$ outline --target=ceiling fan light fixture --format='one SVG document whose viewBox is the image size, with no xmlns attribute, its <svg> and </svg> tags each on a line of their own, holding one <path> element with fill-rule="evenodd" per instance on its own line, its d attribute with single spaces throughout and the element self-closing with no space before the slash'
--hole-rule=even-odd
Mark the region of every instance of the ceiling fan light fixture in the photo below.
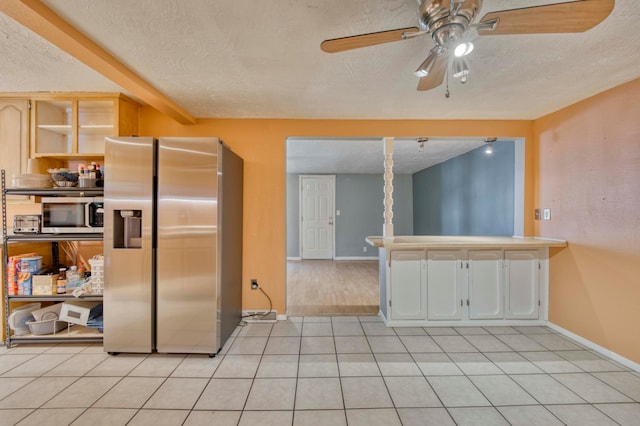
<svg viewBox="0 0 640 426">
<path fill-rule="evenodd" d="M 453 77 L 458 78 L 463 77 L 469 74 L 469 70 L 467 66 L 466 61 L 462 58 L 455 58 L 453 62 Z"/>
<path fill-rule="evenodd" d="M 454 56 L 457 57 L 462 57 L 468 55 L 472 51 L 474 47 L 473 43 L 469 42 L 462 42 L 455 47 L 454 52 Z"/>
<path fill-rule="evenodd" d="M 438 56 L 437 50 L 432 49 L 427 57 L 423 62 L 416 70 L 414 73 L 416 76 L 421 78 L 429 75 L 432 70 Z"/>
</svg>

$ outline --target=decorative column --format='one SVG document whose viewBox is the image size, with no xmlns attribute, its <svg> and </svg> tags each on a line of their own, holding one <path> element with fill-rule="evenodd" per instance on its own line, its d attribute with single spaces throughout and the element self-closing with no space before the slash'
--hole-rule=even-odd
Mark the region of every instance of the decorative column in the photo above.
<svg viewBox="0 0 640 426">
<path fill-rule="evenodd" d="M 384 163 L 384 183 L 385 181 L 384 190 L 385 195 L 384 202 L 384 223 L 383 236 L 386 238 L 391 238 L 394 236 L 393 223 L 393 160 L 394 142 L 395 138 L 391 137 L 383 137 L 385 158 Z"/>
</svg>

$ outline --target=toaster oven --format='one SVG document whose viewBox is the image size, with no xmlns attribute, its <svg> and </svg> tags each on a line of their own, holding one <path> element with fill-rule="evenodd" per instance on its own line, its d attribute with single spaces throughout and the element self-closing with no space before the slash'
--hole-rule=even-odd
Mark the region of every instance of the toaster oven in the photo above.
<svg viewBox="0 0 640 426">
<path fill-rule="evenodd" d="M 41 215 L 15 215 L 13 223 L 13 233 L 41 233 Z"/>
</svg>

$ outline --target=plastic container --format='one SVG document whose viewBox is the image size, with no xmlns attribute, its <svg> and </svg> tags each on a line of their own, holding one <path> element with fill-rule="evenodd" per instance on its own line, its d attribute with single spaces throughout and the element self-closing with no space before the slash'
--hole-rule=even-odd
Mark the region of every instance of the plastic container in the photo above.
<svg viewBox="0 0 640 426">
<path fill-rule="evenodd" d="M 93 258 L 88 260 L 91 268 L 91 294 L 102 294 L 104 286 L 104 260 L 102 255 L 98 255 Z"/>
<path fill-rule="evenodd" d="M 35 273 L 39 272 L 42 268 L 42 262 L 43 256 L 32 256 L 30 257 L 23 257 L 21 260 L 21 272 L 28 272 Z"/>
<path fill-rule="evenodd" d="M 33 321 L 34 317 L 33 318 L 32 312 L 41 308 L 41 303 L 31 303 L 14 309 L 8 318 L 8 324 L 10 328 L 13 332 L 14 336 L 20 336 L 28 334 L 30 330 L 26 322 L 29 321 Z"/>
<path fill-rule="evenodd" d="M 40 321 L 27 321 L 26 323 L 30 330 L 31 334 L 37 335 L 41 335 L 52 334 L 56 332 L 60 331 L 68 327 L 70 325 L 64 321 L 58 320 L 58 315 L 53 312 L 49 312 L 42 316 L 44 319 Z"/>
<path fill-rule="evenodd" d="M 12 187 L 17 188 L 52 188 L 51 180 L 49 175 L 41 174 L 13 174 L 12 177 Z"/>
<path fill-rule="evenodd" d="M 54 313 L 56 318 L 58 318 L 62 307 L 62 303 L 57 303 L 31 312 L 33 316 L 36 321 L 42 321 L 53 318 L 50 313 Z"/>
<path fill-rule="evenodd" d="M 42 269 L 42 256 L 32 256 L 30 257 L 24 257 L 20 259 L 20 269 L 18 273 L 18 295 L 23 295 L 28 296 L 32 295 L 32 281 L 33 275 Z"/>
<path fill-rule="evenodd" d="M 71 288 L 71 287 L 75 288 L 77 286 L 76 283 L 81 280 L 80 279 L 80 274 L 79 274 L 77 266 L 73 265 L 75 266 L 70 266 L 66 273 L 67 285 L 67 287 Z"/>
<path fill-rule="evenodd" d="M 97 179 L 94 178 L 84 177 L 81 176 L 78 180 L 79 182 L 79 187 L 84 188 L 94 188 L 98 185 L 96 185 Z"/>
</svg>

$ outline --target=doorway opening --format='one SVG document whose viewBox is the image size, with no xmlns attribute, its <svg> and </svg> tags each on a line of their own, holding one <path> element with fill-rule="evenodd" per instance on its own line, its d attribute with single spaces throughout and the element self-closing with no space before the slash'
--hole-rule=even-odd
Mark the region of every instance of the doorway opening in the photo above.
<svg viewBox="0 0 640 426">
<path fill-rule="evenodd" d="M 379 310 L 379 272 L 378 249 L 368 244 L 365 237 L 382 235 L 384 226 L 384 144 L 381 138 L 288 138 L 286 143 L 287 163 L 286 187 L 287 311 L 290 315 L 376 315 Z M 497 139 L 492 157 L 486 155 L 484 138 L 430 138 L 422 148 L 415 138 L 395 138 L 393 161 L 393 222 L 395 235 L 523 235 L 524 205 L 524 138 Z M 307 209 L 326 222 L 318 229 L 304 230 Z M 333 205 L 323 198 L 331 191 L 324 188 L 329 177 L 333 180 Z M 314 192 L 321 194 L 320 198 L 304 195 L 305 183 L 310 183 Z"/>
</svg>

